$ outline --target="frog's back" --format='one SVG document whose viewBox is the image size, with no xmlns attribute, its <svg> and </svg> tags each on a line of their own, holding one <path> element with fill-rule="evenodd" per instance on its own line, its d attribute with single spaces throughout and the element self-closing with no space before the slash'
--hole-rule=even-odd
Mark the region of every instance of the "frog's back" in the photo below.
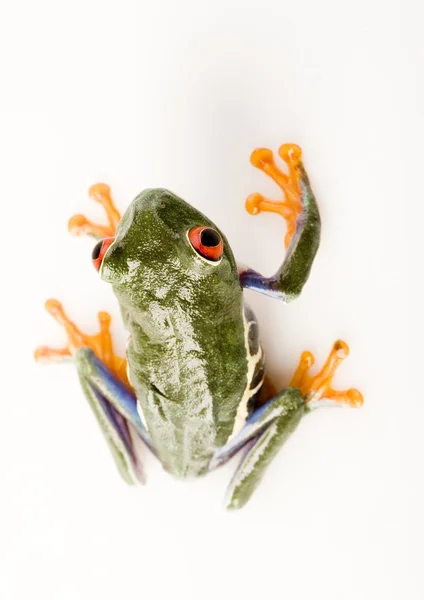
<svg viewBox="0 0 424 600">
<path fill-rule="evenodd" d="M 118 227 L 115 240 L 103 260 L 102 277 L 111 282 L 121 307 L 122 316 L 130 335 L 127 351 L 130 380 L 136 391 L 141 416 L 150 434 L 158 456 L 167 470 L 181 476 L 200 474 L 205 471 L 214 450 L 225 443 L 245 416 L 247 403 L 254 390 L 250 388 L 256 365 L 261 363 L 261 353 L 255 337 L 255 326 L 247 323 L 251 318 L 251 313 L 245 313 L 243 295 L 233 254 L 224 234 L 205 216 L 169 191 L 157 189 L 145 191 L 137 197 L 124 215 Z M 191 233 L 200 229 L 214 230 L 213 240 L 220 239 L 220 256 L 201 256 L 189 237 Z M 258 347 L 254 359 L 250 357 L 249 344 Z"/>
<path fill-rule="evenodd" d="M 263 357 L 253 313 L 244 307 L 241 296 L 239 307 L 230 314 L 206 323 L 197 320 L 195 315 L 184 315 L 177 301 L 166 317 L 167 327 L 155 339 L 138 351 L 133 340 L 143 334 L 143 326 L 136 322 L 126 323 L 131 331 L 137 331 L 137 335 L 131 338 L 127 349 L 131 383 L 136 389 L 140 414 L 148 429 L 159 458 L 167 471 L 179 476 L 199 475 L 206 470 L 214 450 L 224 444 L 234 432 L 242 426 L 263 379 Z"/>
</svg>

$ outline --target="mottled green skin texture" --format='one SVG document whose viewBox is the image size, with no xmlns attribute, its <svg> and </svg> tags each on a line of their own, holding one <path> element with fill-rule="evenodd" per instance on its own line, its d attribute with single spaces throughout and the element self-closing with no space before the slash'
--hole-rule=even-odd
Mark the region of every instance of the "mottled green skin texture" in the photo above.
<svg viewBox="0 0 424 600">
<path fill-rule="evenodd" d="M 105 255 L 101 270 L 102 278 L 111 283 L 120 304 L 124 324 L 130 333 L 127 354 L 130 380 L 136 392 L 138 402 L 159 459 L 166 470 L 179 476 L 194 476 L 204 473 L 215 449 L 224 445 L 233 430 L 236 413 L 246 388 L 248 367 L 243 318 L 243 298 L 234 257 L 223 233 L 205 216 L 169 191 L 157 189 L 143 191 L 129 207 L 118 226 L 115 241 Z M 224 254 L 219 264 L 207 262 L 195 252 L 187 238 L 187 232 L 194 226 L 211 226 L 219 232 L 224 242 Z"/>
</svg>

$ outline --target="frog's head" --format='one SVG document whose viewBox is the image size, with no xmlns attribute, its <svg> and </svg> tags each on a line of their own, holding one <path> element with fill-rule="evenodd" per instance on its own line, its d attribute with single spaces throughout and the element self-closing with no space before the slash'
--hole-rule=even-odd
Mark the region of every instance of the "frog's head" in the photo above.
<svg viewBox="0 0 424 600">
<path fill-rule="evenodd" d="M 150 189 L 141 193 L 128 208 L 118 226 L 115 238 L 108 238 L 98 243 L 93 251 L 93 262 L 100 272 L 102 279 L 111 283 L 122 306 L 147 312 L 152 303 L 164 306 L 179 302 L 180 305 L 205 303 L 210 306 L 212 300 L 215 308 L 234 300 L 234 294 L 240 294 L 240 287 L 235 260 L 225 236 L 213 223 L 197 210 L 169 191 L 162 189 Z"/>
</svg>

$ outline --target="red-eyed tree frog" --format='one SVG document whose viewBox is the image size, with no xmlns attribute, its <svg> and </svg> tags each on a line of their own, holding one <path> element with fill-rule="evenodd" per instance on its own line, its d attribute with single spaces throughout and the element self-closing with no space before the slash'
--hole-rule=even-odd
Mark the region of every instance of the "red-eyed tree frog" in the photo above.
<svg viewBox="0 0 424 600">
<path fill-rule="evenodd" d="M 100 332 L 92 337 L 83 333 L 67 318 L 58 300 L 49 299 L 46 304 L 47 310 L 66 330 L 68 342 L 64 349 L 38 348 L 35 357 L 40 360 L 72 358 L 76 365 L 83 390 L 105 435 L 120 471 L 127 483 L 144 482 L 144 477 L 137 437 L 154 453 L 166 471 L 181 478 L 204 475 L 240 451 L 241 460 L 228 489 L 226 507 L 239 508 L 245 504 L 263 476 L 267 466 L 304 416 L 323 399 L 356 407 L 362 405 L 362 395 L 356 390 L 334 391 L 331 384 L 334 371 L 349 352 L 346 343 L 340 340 L 335 343 L 321 371 L 313 377 L 308 373 L 314 359 L 311 353 L 304 351 L 289 386 L 276 393 L 265 377 L 264 356 L 259 339 L 257 320 L 243 298 L 243 288 L 251 289 L 287 302 L 298 296 L 308 278 L 320 239 L 320 218 L 317 204 L 301 159 L 301 149 L 293 144 L 285 144 L 278 150 L 287 170 L 278 167 L 270 150 L 262 148 L 252 152 L 251 163 L 271 177 L 284 193 L 283 201 L 272 201 L 259 194 L 250 195 L 245 205 L 251 214 L 269 211 L 280 214 L 287 222 L 286 257 L 273 277 L 266 277 L 248 268 L 238 267 L 224 233 L 204 215 L 170 191 L 163 189 L 147 189 L 138 195 L 121 218 L 113 203 L 108 185 L 98 184 L 91 188 L 90 196 L 104 207 L 109 223 L 105 226 L 90 223 L 83 215 L 75 215 L 68 224 L 72 233 L 92 235 L 99 240 L 92 253 L 92 261 L 101 278 L 110 283 L 119 302 L 123 321 L 129 335 L 125 359 L 114 355 L 109 329 L 110 315 L 99 312 Z"/>
</svg>

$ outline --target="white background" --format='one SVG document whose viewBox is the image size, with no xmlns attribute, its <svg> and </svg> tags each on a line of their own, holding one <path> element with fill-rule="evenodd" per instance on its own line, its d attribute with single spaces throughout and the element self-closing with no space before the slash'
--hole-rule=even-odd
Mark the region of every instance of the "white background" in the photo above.
<svg viewBox="0 0 424 600">
<path fill-rule="evenodd" d="M 413 283 L 423 272 L 412 263 L 419 250 L 418 232 L 422 221 L 423 57 L 421 2 L 408 0 L 339 2 L 335 0 L 202 1 L 8 1 L 2 2 L 0 21 L 1 88 L 0 142 L 1 264 L 1 344 L 0 599 L 9 600 L 34 598 L 69 600 L 101 598 L 268 598 L 346 600 L 423 599 L 423 423 L 421 319 Z M 222 506 L 224 491 L 238 460 L 194 483 L 174 481 L 147 455 L 148 485 L 141 489 L 127 488 L 120 480 L 70 364 L 46 367 L 33 364 L 32 351 L 38 344 L 62 345 L 64 334 L 42 309 L 46 297 L 57 296 L 80 326 L 94 333 L 98 309 L 112 311 L 119 350 L 126 344 L 111 289 L 97 278 L 90 261 L 92 241 L 67 236 L 67 219 L 76 211 L 101 219 L 100 210 L 88 200 L 86 189 L 97 180 L 108 181 L 122 210 L 143 187 L 168 187 L 209 215 L 226 233 L 238 259 L 269 275 L 281 264 L 285 224 L 275 215 L 248 216 L 243 199 L 254 190 L 279 198 L 278 188 L 249 164 L 250 151 L 261 145 L 276 149 L 285 141 L 299 142 L 320 205 L 323 225 L 321 246 L 303 296 L 290 307 L 250 292 L 248 297 L 259 318 L 270 371 L 281 386 L 288 382 L 302 349 L 312 349 L 321 363 L 337 337 L 348 340 L 352 353 L 337 375 L 336 386 L 361 388 L 366 399 L 363 410 L 320 410 L 305 420 L 275 461 L 249 504 L 240 513 L 227 513 Z"/>
</svg>

